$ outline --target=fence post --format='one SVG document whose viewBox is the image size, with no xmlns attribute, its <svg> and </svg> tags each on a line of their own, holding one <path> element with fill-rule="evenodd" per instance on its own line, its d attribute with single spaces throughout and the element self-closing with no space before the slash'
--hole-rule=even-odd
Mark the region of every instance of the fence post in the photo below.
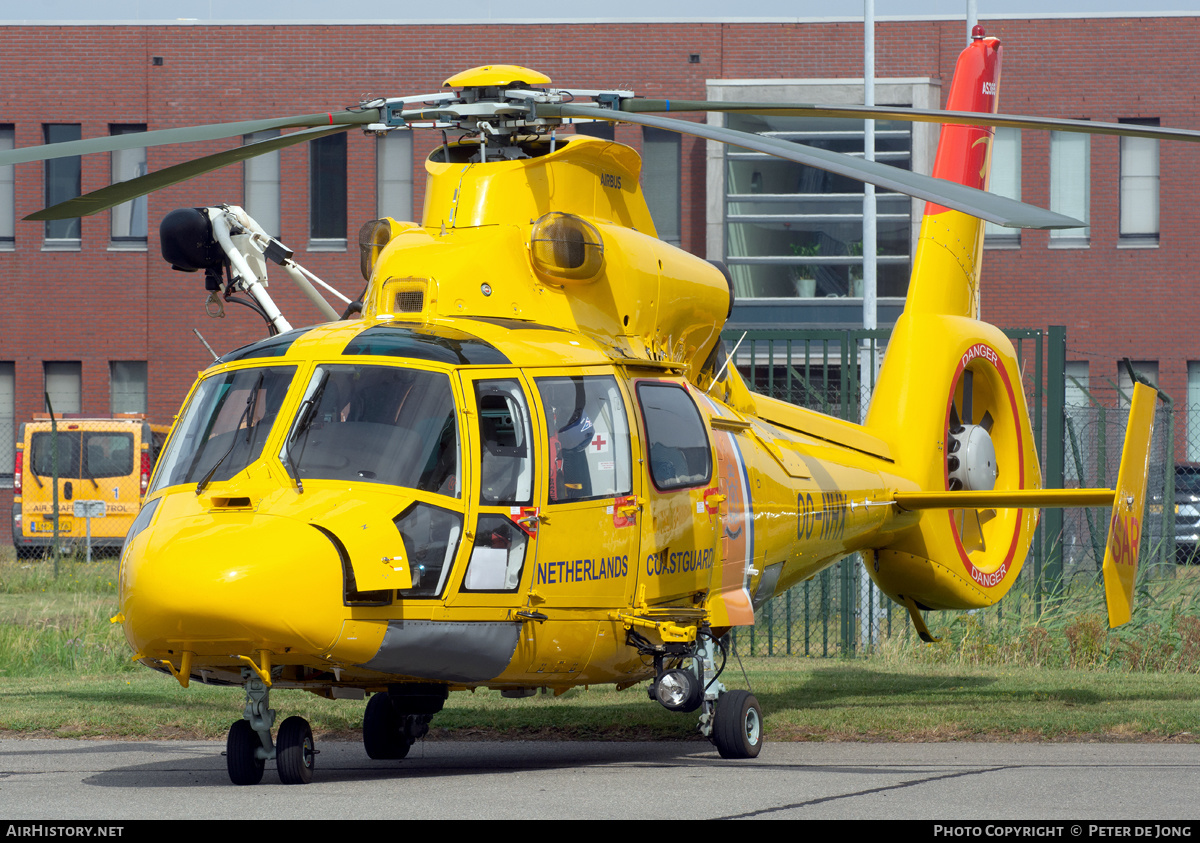
<svg viewBox="0 0 1200 843">
<path fill-rule="evenodd" d="M 1048 330 L 1048 341 L 1046 379 L 1046 428 L 1044 462 L 1046 473 L 1046 487 L 1053 489 L 1062 488 L 1064 481 L 1065 399 L 1065 364 L 1066 326 L 1052 326 Z M 1038 588 L 1043 593 L 1048 583 L 1050 590 L 1056 590 L 1061 582 L 1063 571 L 1063 511 L 1057 507 L 1043 510 L 1045 553 L 1044 577 Z"/>
</svg>

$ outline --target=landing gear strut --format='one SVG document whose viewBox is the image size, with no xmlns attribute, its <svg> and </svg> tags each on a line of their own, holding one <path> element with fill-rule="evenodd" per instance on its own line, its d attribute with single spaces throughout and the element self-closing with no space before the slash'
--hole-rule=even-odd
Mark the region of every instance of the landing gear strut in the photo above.
<svg viewBox="0 0 1200 843">
<path fill-rule="evenodd" d="M 256 672 L 244 668 L 243 678 L 247 701 L 242 719 L 233 723 L 227 737 L 226 753 L 227 767 L 230 779 L 235 785 L 252 785 L 261 782 L 266 760 L 275 759 L 281 781 L 285 784 L 308 784 L 312 778 L 316 752 L 310 725 L 304 718 L 296 716 L 287 718 L 281 725 L 276 745 L 272 743 L 271 730 L 277 713 L 269 707 L 269 687 Z"/>
</svg>

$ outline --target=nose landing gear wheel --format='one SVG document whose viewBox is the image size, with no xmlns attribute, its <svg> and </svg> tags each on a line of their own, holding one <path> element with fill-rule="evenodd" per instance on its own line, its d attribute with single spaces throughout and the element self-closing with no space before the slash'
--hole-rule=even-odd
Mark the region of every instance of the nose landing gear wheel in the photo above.
<svg viewBox="0 0 1200 843">
<path fill-rule="evenodd" d="M 257 756 L 257 751 L 261 746 L 259 736 L 245 719 L 234 722 L 229 731 L 227 738 L 226 756 L 228 773 L 232 782 L 237 785 L 251 785 L 259 783 L 263 777 L 264 761 Z"/>
<path fill-rule="evenodd" d="M 281 781 L 285 784 L 306 784 L 312 781 L 315 751 L 311 727 L 303 717 L 293 716 L 285 719 L 279 730 L 276 745 L 277 767 Z"/>
<path fill-rule="evenodd" d="M 758 756 L 763 742 L 762 713 L 756 697 L 745 690 L 733 690 L 721 695 L 717 701 L 713 725 L 712 739 L 722 758 L 753 758 Z"/>
</svg>

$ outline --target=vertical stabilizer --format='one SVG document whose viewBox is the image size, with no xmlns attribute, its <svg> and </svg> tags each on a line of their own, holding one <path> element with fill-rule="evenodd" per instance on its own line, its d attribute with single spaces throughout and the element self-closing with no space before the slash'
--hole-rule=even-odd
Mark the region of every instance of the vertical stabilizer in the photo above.
<svg viewBox="0 0 1200 843">
<path fill-rule="evenodd" d="M 942 313 L 979 318 L 978 280 L 983 243 L 983 222 L 977 218 L 928 202 L 920 231 L 905 309 L 913 312 Z M 950 110 L 989 113 L 997 113 L 1002 48 L 998 39 L 982 37 L 982 28 L 977 26 L 972 41 L 958 59 L 946 108 Z M 943 127 L 935 161 L 933 176 L 983 190 L 987 189 L 994 128 L 950 124 Z"/>
<path fill-rule="evenodd" d="M 872 432 L 890 444 L 898 473 L 922 491 L 978 491 L 1035 489 L 1042 483 L 1018 362 L 1011 344 L 1000 329 L 979 320 L 979 277 L 984 223 L 978 219 L 930 202 L 925 209 L 905 309 L 893 331 L 866 423 Z M 878 552 L 872 575 L 884 591 L 911 608 L 967 608 L 992 605 L 1012 587 L 1028 551 L 1037 519 L 1037 509 L 977 507 L 923 512 L 915 525 Z M 997 112 L 1001 46 L 977 27 L 972 41 L 959 56 L 947 104 L 948 109 L 989 113 Z M 987 187 L 993 129 L 948 124 L 942 129 L 933 175 L 982 190 Z"/>
</svg>

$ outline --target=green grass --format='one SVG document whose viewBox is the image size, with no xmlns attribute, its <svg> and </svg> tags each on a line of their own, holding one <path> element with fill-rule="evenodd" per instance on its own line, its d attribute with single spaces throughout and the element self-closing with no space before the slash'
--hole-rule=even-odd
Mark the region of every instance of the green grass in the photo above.
<svg viewBox="0 0 1200 843">
<path fill-rule="evenodd" d="M 1108 740 L 1197 741 L 1192 729 L 1200 720 L 1200 621 L 1191 598 L 1198 578 L 1189 572 L 1173 580 L 1145 587 L 1138 621 L 1113 633 L 1099 620 L 1101 607 L 1085 585 L 1067 592 L 1060 606 L 1020 599 L 1006 601 L 1004 612 L 933 616 L 931 625 L 943 641 L 927 646 L 905 632 L 882 643 L 870 657 L 847 660 L 762 657 L 730 662 L 722 679 L 728 687 L 752 687 L 763 706 L 770 740 Z M 107 620 L 116 612 L 116 560 L 61 560 L 56 578 L 52 562 L 0 559 L 0 735 L 23 736 L 220 739 L 241 712 L 244 697 L 238 688 L 207 687 L 195 682 L 185 690 L 172 679 L 132 663 L 120 627 Z M 433 739 L 695 739 L 697 717 L 674 715 L 648 700 L 643 685 L 620 692 L 606 686 L 511 701 L 489 691 L 455 694 L 434 721 Z M 270 698 L 280 717 L 302 714 L 322 737 L 357 738 L 364 701 L 329 701 L 301 691 L 278 690 Z"/>
</svg>

